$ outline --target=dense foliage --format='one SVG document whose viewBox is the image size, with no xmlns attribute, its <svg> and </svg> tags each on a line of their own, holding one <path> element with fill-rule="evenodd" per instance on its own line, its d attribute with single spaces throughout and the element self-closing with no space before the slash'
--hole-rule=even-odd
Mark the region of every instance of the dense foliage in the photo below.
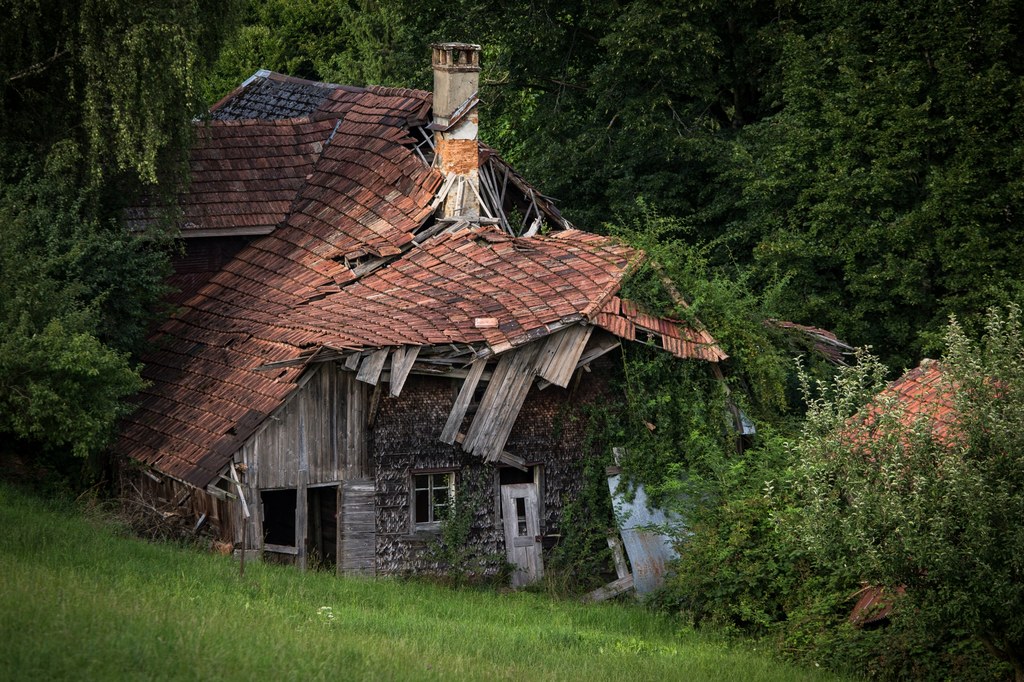
<svg viewBox="0 0 1024 682">
<path fill-rule="evenodd" d="M 188 0 L 173 3 L 96 0 L 76 2 L 18 1 L 9 4 L 0 33 L 0 268 L 0 435 L 6 446 L 49 459 L 67 451 L 82 456 L 98 452 L 106 443 L 116 419 L 125 411 L 123 400 L 143 386 L 132 354 L 139 349 L 163 295 L 172 235 L 156 224 L 144 234 L 131 234 L 123 223 L 123 209 L 145 189 L 174 192 L 179 186 L 194 113 L 201 111 L 202 66 L 217 49 L 216 38 L 230 16 L 223 4 Z"/>
<path fill-rule="evenodd" d="M 871 385 L 872 366 L 869 362 L 847 374 L 837 396 L 821 395 L 810 402 L 805 436 L 797 446 L 798 480 L 804 505 L 799 529 L 806 544 L 826 567 L 840 566 L 874 585 L 904 586 L 909 604 L 896 607 L 918 609 L 919 615 L 973 634 L 997 657 L 1013 665 L 1018 679 L 1024 679 L 1024 559 L 1024 535 L 1019 531 L 1024 505 L 1024 357 L 1020 309 L 1012 306 L 1006 316 L 993 311 L 980 344 L 969 339 L 955 321 L 950 327 L 942 366 L 943 388 L 951 392 L 956 418 L 941 415 L 937 404 L 920 414 L 907 414 L 905 404 L 881 404 L 870 418 L 850 418 L 848 407 L 859 390 Z M 938 419 L 946 419 L 949 432 L 935 432 Z"/>
</svg>

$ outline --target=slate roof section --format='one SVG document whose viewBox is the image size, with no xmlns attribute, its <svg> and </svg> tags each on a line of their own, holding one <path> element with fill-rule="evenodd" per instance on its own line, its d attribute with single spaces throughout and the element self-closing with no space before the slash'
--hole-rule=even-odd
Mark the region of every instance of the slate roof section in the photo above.
<svg viewBox="0 0 1024 682">
<path fill-rule="evenodd" d="M 265 70 L 257 72 L 240 86 L 213 106 L 209 112 L 213 120 L 233 120 L 250 119 L 269 120 L 305 117 L 311 115 L 333 91 L 342 86 L 334 84 L 312 81 L 283 75 Z"/>
</svg>

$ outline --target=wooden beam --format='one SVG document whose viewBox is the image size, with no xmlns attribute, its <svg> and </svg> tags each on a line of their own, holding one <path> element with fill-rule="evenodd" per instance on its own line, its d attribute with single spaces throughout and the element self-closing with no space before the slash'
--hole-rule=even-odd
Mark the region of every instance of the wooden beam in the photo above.
<svg viewBox="0 0 1024 682">
<path fill-rule="evenodd" d="M 250 518 L 250 514 L 249 510 L 236 469 L 234 462 L 230 463 L 230 471 L 233 482 L 236 487 L 241 505 L 243 517 L 246 521 Z"/>
<path fill-rule="evenodd" d="M 470 368 L 469 373 L 464 381 L 441 434 L 440 440 L 448 444 L 454 443 L 459 436 L 459 429 L 467 411 L 481 376 L 487 363 L 486 359 L 475 359 Z"/>
<path fill-rule="evenodd" d="M 528 471 L 528 467 L 524 458 L 512 454 L 504 450 L 502 450 L 497 459 L 503 463 L 525 472 Z M 460 433 L 455 436 L 455 441 L 460 444 L 464 443 L 465 435 Z"/>
<path fill-rule="evenodd" d="M 383 348 L 372 352 L 363 359 L 356 377 L 358 381 L 370 384 L 376 386 L 386 361 L 389 353 L 389 349 Z"/>
<path fill-rule="evenodd" d="M 621 539 L 615 535 L 609 535 L 606 539 L 611 550 L 618 578 L 621 579 L 630 575 L 625 556 Z"/>
<path fill-rule="evenodd" d="M 585 602 L 601 602 L 612 598 L 627 591 L 633 587 L 633 576 L 627 575 L 589 593 L 581 599 Z"/>
<path fill-rule="evenodd" d="M 417 358 L 420 351 L 421 346 L 403 346 L 395 349 L 392 353 L 389 387 L 389 393 L 391 397 L 399 397 L 405 382 Z"/>
</svg>

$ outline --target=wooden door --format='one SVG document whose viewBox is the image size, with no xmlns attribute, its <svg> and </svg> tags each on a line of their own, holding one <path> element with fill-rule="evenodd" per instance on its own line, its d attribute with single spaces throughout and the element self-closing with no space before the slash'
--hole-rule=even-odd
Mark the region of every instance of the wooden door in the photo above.
<svg viewBox="0 0 1024 682">
<path fill-rule="evenodd" d="M 540 579 L 543 574 L 537 488 L 535 483 L 501 485 L 502 514 L 507 556 L 508 560 L 515 568 L 512 578 L 512 585 L 517 588 Z"/>
</svg>

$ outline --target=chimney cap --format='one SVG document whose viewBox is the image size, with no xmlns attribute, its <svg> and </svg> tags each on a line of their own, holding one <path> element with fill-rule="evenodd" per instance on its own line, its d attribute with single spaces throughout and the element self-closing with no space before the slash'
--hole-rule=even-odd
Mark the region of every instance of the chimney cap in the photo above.
<svg viewBox="0 0 1024 682">
<path fill-rule="evenodd" d="M 432 65 L 435 70 L 452 71 L 480 71 L 480 58 L 481 46 L 476 44 L 453 42 L 432 44 Z"/>
</svg>

